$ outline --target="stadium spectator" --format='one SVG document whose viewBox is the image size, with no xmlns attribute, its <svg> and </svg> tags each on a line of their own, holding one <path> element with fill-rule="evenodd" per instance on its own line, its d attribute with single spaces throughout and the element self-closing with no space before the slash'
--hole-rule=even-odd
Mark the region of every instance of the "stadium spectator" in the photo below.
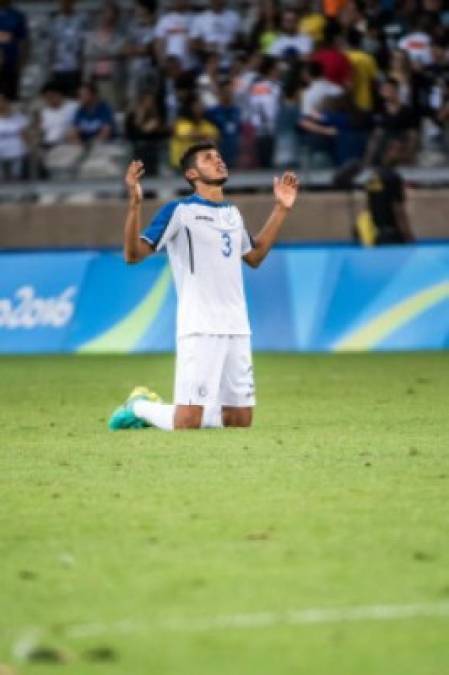
<svg viewBox="0 0 449 675">
<path fill-rule="evenodd" d="M 133 156 L 143 162 L 144 168 L 147 175 L 154 175 L 158 173 L 160 150 L 162 139 L 166 136 L 156 98 L 152 93 L 146 92 L 140 95 L 135 104 L 127 114 L 125 122 L 125 130 L 126 138 L 131 142 L 133 151 Z"/>
<path fill-rule="evenodd" d="M 302 90 L 300 107 L 302 115 L 310 116 L 323 111 L 324 102 L 335 96 L 339 96 L 344 92 L 344 88 L 332 82 L 325 77 L 322 65 L 314 60 L 306 64 L 303 73 L 303 77 L 306 83 L 306 87 Z"/>
<path fill-rule="evenodd" d="M 0 93 L 0 180 L 18 180 L 26 177 L 26 165 L 28 153 L 28 148 L 27 144 L 28 138 L 27 132 L 28 124 L 27 118 L 21 113 L 14 110 L 12 106 L 11 101 L 4 93 Z"/>
<path fill-rule="evenodd" d="M 238 106 L 235 105 L 234 100 L 232 81 L 228 80 L 224 80 L 219 84 L 218 91 L 218 104 L 207 109 L 205 114 L 206 118 L 216 126 L 220 132 L 220 138 L 219 147 L 221 155 L 229 168 L 234 168 L 237 163 L 239 152 L 239 142 L 241 127 L 241 112 Z"/>
<path fill-rule="evenodd" d="M 417 14 L 413 21 L 411 31 L 404 36 L 399 42 L 399 48 L 405 50 L 408 54 L 413 63 L 419 66 L 425 66 L 431 63 L 432 58 L 431 49 L 431 29 L 432 21 L 424 14 Z"/>
<path fill-rule="evenodd" d="M 220 74 L 220 55 L 214 52 L 212 52 L 206 56 L 204 67 L 202 71 L 196 79 L 196 90 L 204 108 L 209 108 L 218 104 L 218 82 Z"/>
<path fill-rule="evenodd" d="M 269 50 L 269 54 L 278 58 L 285 58 L 285 56 L 294 53 L 296 57 L 307 56 L 313 51 L 313 42 L 308 34 L 298 32 L 298 26 L 299 18 L 297 12 L 291 9 L 282 11 L 281 22 L 281 30 L 280 34 L 273 42 Z"/>
<path fill-rule="evenodd" d="M 367 27 L 367 17 L 365 14 L 366 7 L 364 2 L 359 0 L 348 0 L 345 5 L 345 6 L 339 14 L 338 19 L 340 25 L 342 28 L 344 34 L 351 29 L 358 31 L 361 35 L 365 34 Z"/>
<path fill-rule="evenodd" d="M 376 232 L 375 239 L 375 245 L 393 244 L 413 242 L 414 238 L 409 221 L 405 206 L 405 193 L 403 180 L 396 168 L 403 160 L 403 146 L 400 141 L 392 139 L 387 143 L 381 161 L 374 166 L 370 177 L 366 184 L 368 206 Z"/>
<path fill-rule="evenodd" d="M 109 141 L 113 138 L 115 131 L 115 125 L 113 111 L 109 104 L 99 98 L 98 88 L 95 83 L 85 83 L 80 87 L 79 94 L 79 107 L 74 117 L 73 124 L 68 136 L 70 141 L 81 144 L 87 144 L 94 141 L 103 142 Z"/>
<path fill-rule="evenodd" d="M 229 50 L 238 45 L 240 38 L 240 31 L 241 21 L 239 16 L 236 11 L 227 8 L 225 0 L 210 0 L 210 9 L 204 10 L 194 17 L 191 28 L 190 33 L 191 44 L 194 51 L 199 54 L 203 54 L 213 51 L 217 51 L 223 55 Z"/>
<path fill-rule="evenodd" d="M 380 86 L 380 92 L 381 102 L 380 107 L 375 116 L 375 127 L 368 151 L 368 162 L 378 161 L 386 144 L 391 140 L 397 140 L 402 146 L 402 158 L 408 163 L 413 163 L 417 151 L 419 136 L 419 119 L 415 110 L 401 102 L 399 91 L 399 86 L 396 80 L 388 77 Z"/>
<path fill-rule="evenodd" d="M 174 123 L 179 114 L 180 109 L 192 94 L 195 86 L 195 75 L 193 71 L 189 70 L 185 70 L 181 61 L 178 57 L 172 55 L 167 57 L 161 69 L 158 92 L 158 98 L 163 120 L 166 125 L 171 127 Z"/>
<path fill-rule="evenodd" d="M 313 61 L 320 63 L 323 69 L 323 74 L 326 79 L 344 88 L 348 88 L 351 84 L 352 72 L 351 62 L 340 48 L 338 42 L 340 35 L 340 28 L 337 22 L 333 21 L 328 21 L 325 31 L 323 41 L 317 50 L 313 55 Z"/>
<path fill-rule="evenodd" d="M 350 61 L 352 68 L 351 91 L 354 102 L 361 110 L 372 111 L 374 107 L 374 94 L 376 81 L 379 76 L 379 71 L 375 58 L 361 49 L 362 34 L 357 30 L 351 28 L 347 33 L 346 41 L 347 43 L 347 49 L 346 54 Z"/>
<path fill-rule="evenodd" d="M 205 118 L 203 106 L 198 98 L 194 98 L 185 105 L 179 117 L 175 122 L 169 150 L 171 166 L 178 170 L 180 159 L 190 146 L 196 143 L 209 140 L 215 141 L 219 141 L 219 129 Z"/>
<path fill-rule="evenodd" d="M 265 56 L 259 68 L 259 76 L 252 85 L 249 92 L 247 116 L 255 132 L 255 147 L 258 166 L 264 168 L 272 167 L 277 117 L 279 113 L 281 94 L 281 86 L 278 60 L 270 56 Z"/>
<path fill-rule="evenodd" d="M 171 3 L 171 9 L 167 12 L 162 14 L 157 23 L 155 29 L 155 47 L 157 58 L 160 64 L 163 64 L 169 56 L 177 57 L 184 67 L 189 68 L 192 66 L 192 62 L 189 45 L 189 28 L 192 22 L 193 18 L 190 7 L 190 3 L 186 0 L 173 0 Z"/>
<path fill-rule="evenodd" d="M 323 9 L 324 13 L 328 18 L 335 19 L 345 7 L 347 0 L 323 0 Z"/>
<path fill-rule="evenodd" d="M 125 102 L 124 89 L 124 61 L 126 38 L 120 23 L 120 9 L 118 4 L 112 0 L 107 0 L 102 9 L 96 29 L 87 34 L 84 55 L 85 60 L 84 77 L 86 81 L 94 81 L 97 85 L 100 97 L 106 100 L 115 108 L 123 108 Z"/>
<path fill-rule="evenodd" d="M 266 0 L 257 6 L 257 14 L 253 25 L 248 35 L 247 42 L 248 49 L 252 52 L 259 50 L 264 53 L 268 52 L 272 44 L 280 34 L 280 19 L 281 15 L 280 11 L 279 4 L 276 0 Z"/>
<path fill-rule="evenodd" d="M 41 143 L 44 148 L 48 149 L 65 142 L 72 126 L 79 105 L 76 101 L 67 99 L 64 95 L 58 83 L 54 82 L 49 82 L 42 89 L 42 96 L 44 103 L 38 114 L 38 129 Z"/>
<path fill-rule="evenodd" d="M 402 49 L 394 49 L 390 54 L 390 59 L 387 73 L 389 77 L 395 80 L 398 85 L 399 97 L 402 104 L 407 105 L 411 105 L 416 100 L 415 83 L 415 74 L 412 67 L 412 63 L 410 58 L 408 52 Z"/>
<path fill-rule="evenodd" d="M 50 66 L 53 81 L 67 96 L 74 97 L 81 83 L 82 77 L 82 59 L 87 22 L 86 16 L 80 12 L 76 11 L 76 0 L 60 0 L 60 7 L 59 11 L 51 23 L 49 31 L 50 41 Z"/>
<path fill-rule="evenodd" d="M 154 13 L 146 0 L 135 0 L 135 13 L 128 32 L 125 53 L 128 60 L 127 73 L 127 100 L 133 100 L 145 90 L 153 86 L 157 82 L 156 59 L 153 45 L 155 36 Z"/>
<path fill-rule="evenodd" d="M 252 85 L 259 76 L 259 70 L 263 57 L 260 52 L 256 51 L 244 56 L 244 54 L 237 56 L 232 65 L 229 72 L 229 76 L 233 84 L 234 98 L 236 105 L 243 111 L 248 109 L 248 102 L 249 92 Z"/>
<path fill-rule="evenodd" d="M 288 78 L 284 81 L 279 110 L 276 122 L 274 159 L 275 167 L 280 167 L 291 168 L 299 165 L 300 161 L 300 150 L 297 130 L 298 114 L 299 88 L 299 82 L 298 73 L 293 70 Z"/>
<path fill-rule="evenodd" d="M 353 101 L 349 94 L 345 93 L 339 96 L 333 97 L 324 104 L 325 112 L 318 113 L 308 116 L 302 116 L 299 122 L 300 130 L 307 132 L 306 140 L 309 150 L 328 153 L 332 165 L 340 166 L 351 160 L 362 160 L 365 154 L 371 120 L 370 116 L 365 114 L 355 106 Z"/>
<path fill-rule="evenodd" d="M 299 22 L 298 23 L 298 31 L 309 36 L 315 45 L 322 42 L 326 24 L 326 20 L 322 13 L 317 10 L 317 6 L 314 0 L 302 0 L 298 5 Z"/>
<path fill-rule="evenodd" d="M 23 13 L 13 6 L 10 0 L 0 0 L 0 83 L 2 90 L 9 99 L 13 100 L 17 100 L 19 93 L 19 85 L 22 68 L 26 60 L 28 49 L 28 29 L 26 17 Z"/>
</svg>

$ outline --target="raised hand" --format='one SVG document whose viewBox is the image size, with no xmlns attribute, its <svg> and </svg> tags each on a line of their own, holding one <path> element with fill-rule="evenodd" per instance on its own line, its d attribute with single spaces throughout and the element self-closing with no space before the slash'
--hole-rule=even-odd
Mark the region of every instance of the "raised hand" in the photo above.
<svg viewBox="0 0 449 675">
<path fill-rule="evenodd" d="M 291 172 L 286 172 L 280 177 L 282 178 L 275 177 L 273 183 L 273 189 L 276 202 L 287 209 L 291 209 L 297 197 L 299 188 L 299 183 L 296 175 Z"/>
<path fill-rule="evenodd" d="M 143 198 L 143 194 L 140 180 L 144 173 L 143 163 L 137 159 L 136 161 L 132 161 L 128 167 L 125 180 L 129 193 L 131 201 L 135 204 L 140 204 Z"/>
</svg>

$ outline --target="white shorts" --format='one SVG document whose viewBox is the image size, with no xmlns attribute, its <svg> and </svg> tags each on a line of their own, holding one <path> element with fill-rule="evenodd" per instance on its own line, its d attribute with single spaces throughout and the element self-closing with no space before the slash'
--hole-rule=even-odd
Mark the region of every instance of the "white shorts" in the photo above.
<svg viewBox="0 0 449 675">
<path fill-rule="evenodd" d="M 175 384 L 175 395 L 174 400 L 176 405 L 217 405 L 235 407 L 253 407 L 255 403 L 255 392 L 250 339 L 250 335 L 190 335 L 178 339 L 177 346 Z"/>
</svg>

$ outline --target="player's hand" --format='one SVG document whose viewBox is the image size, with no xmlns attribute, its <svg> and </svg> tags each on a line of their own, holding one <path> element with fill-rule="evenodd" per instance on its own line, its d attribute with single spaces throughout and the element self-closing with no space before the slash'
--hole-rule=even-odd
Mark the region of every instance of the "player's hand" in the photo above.
<svg viewBox="0 0 449 675">
<path fill-rule="evenodd" d="M 275 199 L 277 203 L 287 209 L 291 209 L 293 206 L 297 197 L 299 188 L 299 182 L 296 175 L 291 172 L 285 172 L 280 178 L 276 177 L 274 179 L 273 187 Z"/>
<path fill-rule="evenodd" d="M 129 193 L 132 204 L 140 204 L 143 198 L 143 194 L 140 180 L 144 173 L 143 163 L 137 160 L 131 162 L 126 172 L 125 180 Z"/>
</svg>

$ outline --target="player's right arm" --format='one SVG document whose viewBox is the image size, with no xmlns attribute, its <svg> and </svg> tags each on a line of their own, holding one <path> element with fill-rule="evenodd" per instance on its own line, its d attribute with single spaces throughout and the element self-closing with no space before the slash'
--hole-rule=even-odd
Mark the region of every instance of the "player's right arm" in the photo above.
<svg viewBox="0 0 449 675">
<path fill-rule="evenodd" d="M 131 264 L 139 262 L 154 252 L 154 248 L 147 240 L 141 239 L 141 231 L 142 227 L 141 214 L 141 209 L 143 198 L 143 194 L 140 180 L 144 173 L 143 163 L 139 161 L 133 161 L 129 166 L 125 178 L 125 182 L 127 186 L 129 195 L 129 200 L 127 213 L 124 230 L 124 257 L 126 262 Z"/>
</svg>

